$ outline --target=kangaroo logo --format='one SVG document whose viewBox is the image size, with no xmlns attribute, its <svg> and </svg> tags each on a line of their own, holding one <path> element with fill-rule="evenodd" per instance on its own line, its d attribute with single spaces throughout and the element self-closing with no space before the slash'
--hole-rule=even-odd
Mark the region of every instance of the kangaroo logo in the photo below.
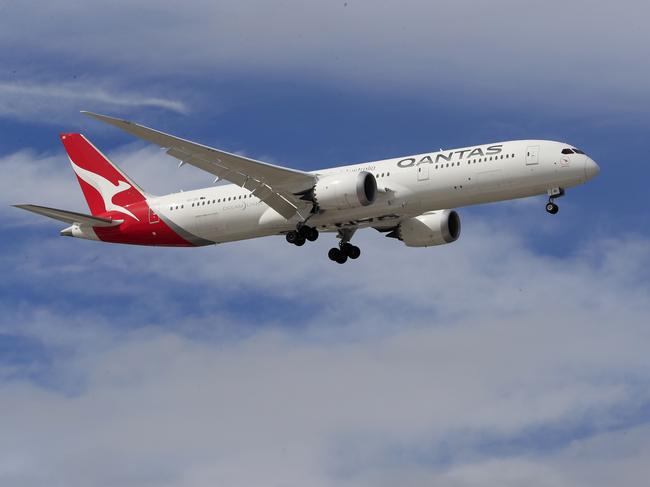
<svg viewBox="0 0 650 487">
<path fill-rule="evenodd" d="M 138 221 L 140 220 L 130 211 L 122 206 L 115 204 L 111 199 L 116 195 L 133 187 L 125 181 L 119 180 L 117 186 L 105 178 L 97 174 L 80 167 L 70 160 L 73 169 L 80 178 L 99 192 L 103 199 L 106 211 L 116 211 L 128 215 Z"/>
</svg>

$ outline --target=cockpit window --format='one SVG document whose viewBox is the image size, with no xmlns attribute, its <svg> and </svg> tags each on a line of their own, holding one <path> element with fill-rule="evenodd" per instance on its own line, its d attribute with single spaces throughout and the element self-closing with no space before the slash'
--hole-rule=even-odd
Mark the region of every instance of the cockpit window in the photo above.
<svg viewBox="0 0 650 487">
<path fill-rule="evenodd" d="M 564 154 L 572 154 L 573 152 L 573 150 L 569 148 L 566 148 L 562 149 L 561 153 Z"/>
<path fill-rule="evenodd" d="M 586 153 L 581 150 L 574 148 L 573 151 L 578 154 L 584 154 Z"/>
</svg>

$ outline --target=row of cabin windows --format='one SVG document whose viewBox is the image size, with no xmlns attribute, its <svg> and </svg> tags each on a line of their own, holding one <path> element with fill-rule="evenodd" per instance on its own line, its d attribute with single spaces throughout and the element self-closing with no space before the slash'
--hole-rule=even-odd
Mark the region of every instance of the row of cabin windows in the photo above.
<svg viewBox="0 0 650 487">
<path fill-rule="evenodd" d="M 514 158 L 516 154 L 507 154 L 503 155 L 503 154 L 499 156 L 481 158 L 469 160 L 467 161 L 468 165 L 470 164 L 474 164 L 478 162 L 485 162 L 502 159 Z"/>
<path fill-rule="evenodd" d="M 390 173 L 388 172 L 386 173 L 379 173 L 375 174 L 375 178 L 378 178 L 386 176 L 386 177 L 390 176 Z"/>
<path fill-rule="evenodd" d="M 468 160 L 467 163 L 468 165 L 473 164 L 484 162 L 492 161 L 494 160 L 514 158 L 516 154 L 506 154 L 504 155 L 487 157 Z M 459 161 L 454 163 L 454 162 L 443 164 L 435 164 L 434 169 L 440 169 L 448 167 L 460 166 L 461 162 Z"/>
<path fill-rule="evenodd" d="M 505 155 L 486 157 L 468 160 L 467 163 L 469 165 L 478 163 L 491 161 L 495 160 L 514 158 L 516 154 L 505 154 Z M 449 163 L 445 164 L 440 165 L 441 168 L 445 167 L 449 167 L 450 165 Z M 455 162 L 456 166 L 460 166 L 460 162 Z M 453 167 L 454 163 L 452 161 L 451 166 Z M 435 169 L 439 168 L 436 164 Z"/>
<path fill-rule="evenodd" d="M 214 204 L 218 203 L 244 199 L 253 197 L 252 193 L 248 195 L 242 195 L 230 197 L 227 197 L 209 200 L 204 200 L 197 202 L 191 204 L 192 207 L 204 206 L 207 204 Z M 183 209 L 185 205 L 171 205 L 170 210 L 174 210 Z"/>
</svg>

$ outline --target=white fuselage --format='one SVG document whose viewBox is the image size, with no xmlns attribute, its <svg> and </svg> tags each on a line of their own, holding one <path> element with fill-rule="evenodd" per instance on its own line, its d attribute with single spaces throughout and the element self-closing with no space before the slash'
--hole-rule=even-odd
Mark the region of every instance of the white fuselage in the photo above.
<svg viewBox="0 0 650 487">
<path fill-rule="evenodd" d="M 406 217 L 418 215 L 425 212 L 543 194 L 554 188 L 565 188 L 584 183 L 598 172 L 598 167 L 587 155 L 576 153 L 562 155 L 562 149 L 573 146 L 564 143 L 540 140 L 520 140 L 435 152 L 314 171 L 319 176 L 366 171 L 375 175 L 380 192 L 375 202 L 369 205 L 351 209 L 322 211 L 311 216 L 308 224 L 322 231 L 334 231 L 343 227 L 390 227 Z M 235 185 L 221 185 L 208 188 L 149 198 L 148 204 L 162 219 L 206 241 L 219 243 L 283 233 L 296 228 L 299 216 L 288 221 L 245 189 Z M 304 202 L 307 213 L 312 203 Z"/>
</svg>

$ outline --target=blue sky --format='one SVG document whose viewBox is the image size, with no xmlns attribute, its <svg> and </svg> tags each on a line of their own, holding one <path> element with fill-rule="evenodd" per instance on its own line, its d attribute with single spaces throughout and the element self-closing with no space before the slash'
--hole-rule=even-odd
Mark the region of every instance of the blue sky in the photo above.
<svg viewBox="0 0 650 487">
<path fill-rule="evenodd" d="M 650 102 L 648 57 L 647 4 L 633 1 L 595 6 L 585 2 L 365 2 L 196 2 L 180 7 L 170 2 L 60 3 L 0 3 L 0 164 L 2 168 L 0 289 L 0 481 L 9 485 L 149 485 L 440 485 L 444 486 L 613 484 L 645 485 L 650 441 L 649 406 L 650 227 L 646 212 Z M 600 177 L 567 193 L 555 218 L 545 213 L 543 197 L 462 209 L 463 233 L 459 242 L 439 248 L 410 249 L 369 229 L 355 236 L 364 254 L 352 265 L 334 266 L 325 257 L 333 235 L 301 248 L 290 247 L 279 237 L 199 249 L 161 249 L 113 246 L 58 237 L 59 224 L 8 207 L 27 202 L 83 211 L 87 210 L 57 134 L 80 130 L 146 189 L 156 194 L 211 185 L 212 178 L 191 167 L 181 169 L 160 151 L 77 113 L 83 109 L 128 118 L 197 141 L 278 164 L 309 169 L 518 138 L 562 139 L 585 150 L 601 165 Z"/>
</svg>

